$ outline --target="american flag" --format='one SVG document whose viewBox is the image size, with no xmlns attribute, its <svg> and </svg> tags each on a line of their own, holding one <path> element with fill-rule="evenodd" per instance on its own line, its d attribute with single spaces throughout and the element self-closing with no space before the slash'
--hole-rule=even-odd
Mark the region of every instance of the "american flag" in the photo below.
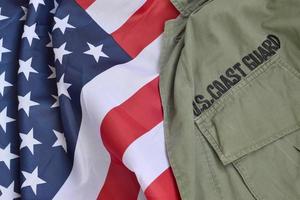
<svg viewBox="0 0 300 200">
<path fill-rule="evenodd" d="M 163 131 L 163 118 L 158 86 L 159 60 L 161 37 L 165 21 L 176 17 L 178 13 L 169 0 L 14 0 L 0 0 L 0 200 L 24 199 L 29 200 L 39 199 L 76 200 L 131 200 L 138 199 L 173 200 L 180 199 L 174 178 L 166 155 Z"/>
</svg>

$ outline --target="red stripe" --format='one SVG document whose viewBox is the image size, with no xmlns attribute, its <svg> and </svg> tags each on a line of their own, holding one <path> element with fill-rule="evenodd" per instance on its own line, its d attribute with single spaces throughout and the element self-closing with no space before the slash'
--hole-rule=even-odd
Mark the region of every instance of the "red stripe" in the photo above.
<svg viewBox="0 0 300 200">
<path fill-rule="evenodd" d="M 101 132 L 102 140 L 105 146 L 110 153 L 112 155 L 121 160 L 124 152 L 131 143 L 139 137 L 144 134 L 150 130 L 163 120 L 161 103 L 160 98 L 158 84 L 158 77 L 153 80 L 144 86 L 126 101 L 113 109 L 107 114 L 103 120 L 100 128 Z"/>
<path fill-rule="evenodd" d="M 136 178 L 135 174 L 131 172 L 122 164 L 121 163 L 112 161 L 104 184 L 98 196 L 97 200 L 133 200 L 137 199 L 140 188 L 140 187 Z"/>
<path fill-rule="evenodd" d="M 171 168 L 169 168 L 166 170 L 148 186 L 144 193 L 147 199 L 148 200 L 178 200 L 180 199 L 180 195 L 177 188 L 176 182 L 173 175 Z"/>
<path fill-rule="evenodd" d="M 93 4 L 96 0 L 76 0 L 76 1 L 82 8 L 86 10 L 89 6 Z"/>
<path fill-rule="evenodd" d="M 110 168 L 103 187 L 99 195 L 98 200 L 103 200 L 110 199 L 115 200 L 122 199 L 129 200 L 137 199 L 139 188 L 135 175 L 123 166 L 121 162 L 123 154 L 129 145 L 136 139 L 150 130 L 163 120 L 162 111 L 158 87 L 158 77 L 142 88 L 135 94 L 119 106 L 111 110 L 105 117 L 100 127 L 102 140 L 105 146 L 110 153 L 111 157 L 117 159 L 117 161 L 112 161 Z M 169 0 L 147 0 L 147 2 L 130 17 L 125 24 L 112 34 L 116 42 L 133 58 L 137 56 L 141 51 L 162 33 L 165 21 L 176 17 L 178 13 Z M 156 188 L 161 183 L 169 184 L 164 186 L 170 194 L 167 198 L 159 198 L 162 199 L 178 199 L 177 188 L 173 176 L 169 170 L 152 183 L 147 190 L 147 195 L 150 197 L 168 196 L 162 194 L 161 188 Z M 82 6 L 87 8 L 89 5 L 87 4 Z"/>
<path fill-rule="evenodd" d="M 171 0 L 147 0 L 147 2 L 134 13 L 119 29 L 115 31 L 112 35 L 115 40 L 132 58 L 136 57 L 143 49 L 160 35 L 164 29 L 164 25 L 165 21 L 175 18 L 179 13 L 170 1 Z"/>
</svg>

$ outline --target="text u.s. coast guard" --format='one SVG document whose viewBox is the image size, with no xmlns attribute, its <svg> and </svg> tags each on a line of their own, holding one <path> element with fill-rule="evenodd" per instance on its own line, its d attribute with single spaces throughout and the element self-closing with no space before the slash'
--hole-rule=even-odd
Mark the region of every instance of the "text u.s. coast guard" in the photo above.
<svg viewBox="0 0 300 200">
<path fill-rule="evenodd" d="M 274 56 L 280 47 L 280 42 L 279 38 L 274 35 L 268 35 L 266 39 L 262 42 L 263 43 L 250 53 L 242 58 L 241 61 L 226 69 L 223 74 L 220 75 L 218 79 L 212 81 L 206 88 L 206 90 L 209 96 L 205 96 L 201 94 L 195 95 L 193 102 L 193 107 L 194 115 L 198 116 L 213 105 L 215 101 L 222 97 L 232 87 L 238 83 L 252 71 L 267 61 L 273 56 Z"/>
</svg>

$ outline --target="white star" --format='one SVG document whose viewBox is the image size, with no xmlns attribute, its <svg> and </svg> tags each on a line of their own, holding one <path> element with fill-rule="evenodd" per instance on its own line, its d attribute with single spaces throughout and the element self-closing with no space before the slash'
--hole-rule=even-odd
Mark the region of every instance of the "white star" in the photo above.
<svg viewBox="0 0 300 200">
<path fill-rule="evenodd" d="M 5 163 L 9 170 L 10 170 L 10 162 L 11 160 L 19 157 L 18 155 L 12 154 L 10 150 L 11 150 L 10 146 L 12 145 L 9 144 L 5 147 L 7 148 L 1 149 L 0 147 L 0 162 L 3 161 Z M 1 195 L 0 197 L 1 199 Z"/>
<path fill-rule="evenodd" d="M 22 11 L 23 9 L 24 14 L 20 19 L 20 21 L 25 21 L 27 17 L 28 9 L 26 7 L 22 6 L 21 5 Z"/>
<path fill-rule="evenodd" d="M 14 182 L 12 182 L 7 188 L 0 185 L 0 190 L 2 193 L 2 195 L 0 195 L 0 200 L 12 200 L 16 198 L 19 198 L 20 196 L 21 195 L 15 192 L 14 191 Z"/>
<path fill-rule="evenodd" d="M 56 0 L 54 0 L 54 7 L 51 11 L 50 9 L 50 13 L 55 14 L 58 7 L 58 4 Z"/>
<path fill-rule="evenodd" d="M 50 107 L 52 108 L 59 107 L 59 101 L 58 96 L 52 95 L 51 96 L 56 100 L 55 103 Z"/>
<path fill-rule="evenodd" d="M 29 115 L 29 113 L 30 107 L 34 106 L 39 105 L 39 103 L 32 101 L 31 102 L 30 95 L 31 97 L 31 92 L 27 93 L 26 95 L 22 97 L 23 96 L 18 96 L 19 103 L 18 107 L 18 111 L 19 110 L 23 109 L 27 115 L 28 117 Z"/>
<path fill-rule="evenodd" d="M 47 47 L 51 47 L 52 48 L 53 47 L 53 43 L 52 34 L 50 33 L 48 33 L 50 41 L 49 42 L 46 46 Z"/>
<path fill-rule="evenodd" d="M 18 71 L 18 74 L 23 73 L 27 80 L 29 80 L 29 74 L 32 73 L 39 73 L 34 69 L 33 69 L 31 65 L 32 63 L 32 58 L 28 59 L 27 61 L 19 60 L 19 63 L 20 67 Z"/>
<path fill-rule="evenodd" d="M 2 61 L 2 54 L 5 53 L 11 52 L 11 51 L 3 46 L 3 38 L 1 38 L 0 41 L 0 61 Z"/>
<path fill-rule="evenodd" d="M 4 88 L 7 87 L 13 86 L 13 85 L 6 81 L 5 80 L 5 72 L 3 72 L 0 76 L 0 93 L 3 97 L 4 93 Z"/>
<path fill-rule="evenodd" d="M 99 62 L 101 56 L 102 57 L 109 58 L 109 56 L 107 56 L 104 52 L 103 54 L 102 47 L 103 49 L 103 44 L 102 44 L 98 46 L 97 47 L 91 44 L 87 43 L 89 47 L 89 50 L 83 53 L 85 54 L 92 55 L 96 61 L 97 62 Z"/>
<path fill-rule="evenodd" d="M 49 79 L 57 78 L 56 77 L 56 71 L 55 67 L 53 67 L 49 65 L 48 65 L 52 73 L 51 74 L 48 78 Z"/>
<path fill-rule="evenodd" d="M 0 22 L 2 20 L 3 20 L 10 18 L 1 14 L 2 13 L 1 9 L 2 11 L 2 8 L 0 8 Z"/>
<path fill-rule="evenodd" d="M 59 107 L 59 101 L 58 96 L 52 95 L 51 95 L 55 100 L 54 104 L 50 107 L 53 108 Z"/>
<path fill-rule="evenodd" d="M 63 133 L 53 130 L 54 134 L 55 134 L 57 139 L 55 143 L 54 143 L 52 147 L 57 147 L 61 146 L 64 150 L 66 152 L 67 152 L 67 148 L 66 139 Z"/>
<path fill-rule="evenodd" d="M 57 48 L 53 48 L 53 49 L 55 53 L 55 59 L 58 60 L 62 65 L 63 59 L 64 56 L 73 53 L 69 51 L 68 51 L 65 49 L 66 43 L 65 41 L 65 43 L 61 45 L 61 46 Z"/>
<path fill-rule="evenodd" d="M 64 95 L 70 99 L 71 99 L 71 98 L 68 92 L 68 88 L 73 84 L 71 84 L 64 82 L 64 74 L 63 74 L 60 79 L 58 83 L 57 81 L 58 94 L 59 98 L 61 95 Z"/>
<path fill-rule="evenodd" d="M 24 28 L 24 29 L 23 33 L 22 38 L 27 38 L 28 41 L 30 46 L 32 45 L 33 38 L 34 39 L 39 39 L 39 38 L 35 31 L 36 29 L 36 23 L 30 26 L 25 25 Z"/>
<path fill-rule="evenodd" d="M 30 0 L 30 3 L 28 4 L 32 4 L 35 10 L 36 12 L 37 10 L 39 5 L 42 4 L 40 5 L 45 5 L 44 0 Z"/>
<path fill-rule="evenodd" d="M 22 140 L 20 147 L 20 149 L 27 147 L 30 151 L 32 154 L 33 156 L 34 154 L 34 145 L 42 144 L 42 143 L 34 138 L 33 133 L 33 129 L 31 129 L 28 134 L 20 133 L 20 136 Z"/>
<path fill-rule="evenodd" d="M 64 34 L 66 29 L 69 28 L 76 28 L 68 23 L 69 19 L 69 17 L 70 15 L 66 16 L 65 18 L 61 19 L 57 18 L 59 17 L 54 17 L 55 23 L 54 27 L 53 28 L 53 32 L 56 29 L 60 29 L 63 34 Z"/>
<path fill-rule="evenodd" d="M 31 188 L 35 195 L 36 195 L 37 191 L 37 187 L 38 185 L 46 183 L 47 182 L 42 179 L 38 177 L 38 167 L 36 167 L 33 171 L 32 173 L 29 173 L 25 171 L 22 171 L 23 176 L 24 174 L 25 180 L 22 184 L 21 188 L 27 187 L 27 186 L 31 187 Z"/>
<path fill-rule="evenodd" d="M 13 119 L 7 116 L 7 107 L 5 107 L 0 113 L 0 125 L 4 131 L 5 133 L 6 131 L 6 127 L 8 122 L 9 123 L 15 121 L 15 119 Z"/>
</svg>

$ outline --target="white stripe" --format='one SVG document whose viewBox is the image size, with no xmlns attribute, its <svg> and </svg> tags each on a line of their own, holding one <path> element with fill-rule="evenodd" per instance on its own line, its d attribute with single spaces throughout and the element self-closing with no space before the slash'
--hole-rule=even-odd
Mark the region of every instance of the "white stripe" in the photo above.
<svg viewBox="0 0 300 200">
<path fill-rule="evenodd" d="M 89 83 L 84 87 L 83 94 L 88 104 L 86 105 L 90 116 L 91 114 L 91 119 L 94 119 L 101 123 L 106 114 L 112 109 L 125 101 L 129 98 L 142 87 L 153 79 L 158 76 L 159 71 L 158 64 L 160 43 L 161 39 L 159 37 L 142 51 L 135 59 L 129 62 L 124 64 L 118 65 L 109 69 L 101 74 L 95 78 Z"/>
<path fill-rule="evenodd" d="M 165 143 L 163 129 L 163 124 L 162 122 L 148 132 L 137 139 L 127 148 L 124 154 L 123 158 L 123 162 L 127 168 L 131 170 L 135 173 L 143 191 L 161 174 L 167 169 L 169 168 L 169 164 L 167 158 L 165 147 Z"/>
<path fill-rule="evenodd" d="M 73 167 L 70 175 L 62 187 L 59 191 L 54 198 L 54 200 L 58 200 L 67 199 L 77 200 L 96 199 L 100 191 L 100 185 L 102 185 L 106 177 L 110 163 L 110 157 L 104 146 L 100 137 L 99 130 L 99 126 L 96 120 L 90 118 L 89 112 L 86 106 L 87 103 L 81 94 L 81 102 L 83 118 L 76 147 Z"/>
<path fill-rule="evenodd" d="M 144 4 L 146 0 L 98 0 L 92 4 L 86 11 L 100 26 L 103 29 L 108 33 L 112 33 L 113 32 L 123 25 L 130 16 L 139 8 Z"/>
<path fill-rule="evenodd" d="M 127 63 L 116 66 L 104 72 L 85 85 L 81 94 L 81 105 L 83 113 L 83 117 L 75 151 L 75 156 L 73 168 L 69 177 L 60 190 L 54 199 L 74 199 L 78 200 L 95 199 L 100 191 L 104 183 L 110 162 L 109 155 L 102 143 L 99 131 L 101 122 L 107 113 L 113 108 L 121 104 L 134 94 L 138 90 L 153 79 L 158 76 L 158 65 L 160 38 L 158 38 L 141 52 L 137 58 Z"/>
<path fill-rule="evenodd" d="M 146 198 L 142 190 L 140 190 L 138 196 L 137 200 L 146 200 Z"/>
</svg>

